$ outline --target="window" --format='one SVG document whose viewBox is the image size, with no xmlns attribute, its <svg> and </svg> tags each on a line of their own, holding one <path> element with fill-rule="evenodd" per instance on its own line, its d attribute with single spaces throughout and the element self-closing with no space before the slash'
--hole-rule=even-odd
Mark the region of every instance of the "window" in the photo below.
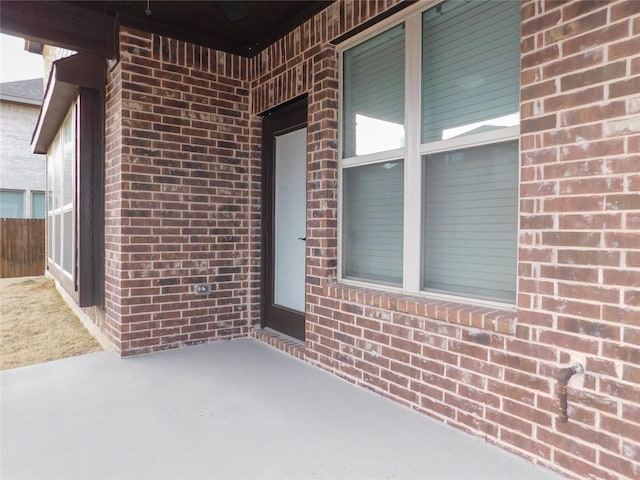
<svg viewBox="0 0 640 480">
<path fill-rule="evenodd" d="M 345 52 L 344 61 L 344 156 L 349 157 L 404 147 L 404 107 L 405 85 L 404 66 L 405 62 L 404 47 L 404 25 L 399 25 Z"/>
<path fill-rule="evenodd" d="M 75 112 L 76 104 L 74 104 L 52 144 L 47 157 L 47 171 L 49 203 L 48 209 L 48 243 L 50 259 L 72 278 L 74 273 L 75 241 L 74 213 L 76 144 L 75 137 Z"/>
<path fill-rule="evenodd" d="M 44 219 L 46 216 L 45 196 L 44 192 L 32 192 L 31 201 L 31 218 L 39 218 Z"/>
<path fill-rule="evenodd" d="M 34 153 L 47 153 L 47 175 L 46 206 L 49 267 L 53 275 L 82 307 L 103 304 L 104 282 L 104 115 L 105 59 L 91 54 L 79 53 L 55 61 L 47 86 L 45 97 L 52 100 L 44 103 L 36 128 L 32 142 Z M 67 116 L 61 115 L 66 107 Z"/>
<path fill-rule="evenodd" d="M 342 61 L 342 197 L 340 273 L 343 280 L 394 286 L 413 293 L 427 292 L 509 303 L 515 302 L 518 199 L 520 2 L 504 1 L 469 2 L 450 0 L 424 11 L 409 13 L 401 22 L 344 51 Z"/>
<path fill-rule="evenodd" d="M 374 156 L 376 160 L 347 169 L 343 173 L 344 196 L 343 239 L 344 264 L 343 277 L 352 279 L 377 282 L 390 285 L 402 286 L 404 174 L 403 161 L 405 104 L 405 84 L 404 25 L 401 24 L 345 52 L 344 59 L 344 96 L 343 137 L 344 157 Z"/>
<path fill-rule="evenodd" d="M 24 218 L 24 191 L 0 190 L 0 218 Z"/>
<path fill-rule="evenodd" d="M 344 173 L 344 210 L 343 231 L 345 259 L 344 272 L 345 277 L 360 280 L 369 280 L 392 285 L 402 285 L 403 189 L 403 161 L 396 161 L 378 163 L 347 169 Z"/>
</svg>

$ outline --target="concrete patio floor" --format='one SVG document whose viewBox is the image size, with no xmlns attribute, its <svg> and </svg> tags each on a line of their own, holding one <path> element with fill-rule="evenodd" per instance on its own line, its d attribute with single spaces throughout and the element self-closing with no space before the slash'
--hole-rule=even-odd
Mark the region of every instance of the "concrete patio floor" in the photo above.
<svg viewBox="0 0 640 480">
<path fill-rule="evenodd" d="M 250 338 L 192 347 L 121 360 L 113 352 L 103 352 L 1 372 L 1 424 L 0 479 L 37 479 L 275 479 L 340 478 L 379 479 L 562 479 L 558 475 L 468 435 L 297 360 Z"/>
</svg>

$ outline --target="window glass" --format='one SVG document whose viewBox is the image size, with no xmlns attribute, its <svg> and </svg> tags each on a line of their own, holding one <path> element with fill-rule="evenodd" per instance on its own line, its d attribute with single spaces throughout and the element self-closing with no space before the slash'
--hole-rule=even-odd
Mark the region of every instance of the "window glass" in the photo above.
<svg viewBox="0 0 640 480">
<path fill-rule="evenodd" d="M 31 213 L 31 218 L 45 218 L 45 196 L 44 192 L 32 192 Z"/>
<path fill-rule="evenodd" d="M 73 194 L 74 190 L 73 185 L 73 166 L 75 155 L 75 144 L 73 140 L 73 115 L 71 115 L 64 124 L 63 129 L 62 149 L 63 153 L 62 166 L 63 190 L 63 206 L 68 207 L 73 203 Z"/>
<path fill-rule="evenodd" d="M 423 162 L 423 243 L 423 288 L 510 302 L 515 299 L 518 202 L 518 142 L 500 144 L 425 156 Z"/>
<path fill-rule="evenodd" d="M 55 172 L 55 163 L 54 158 L 52 154 L 52 149 L 47 154 L 46 169 L 47 167 L 47 183 L 46 187 L 47 193 L 47 207 L 48 211 L 52 211 L 54 207 L 53 198 Z"/>
<path fill-rule="evenodd" d="M 403 225 L 404 167 L 402 159 L 387 162 L 344 169 L 343 269 L 343 275 L 347 278 L 397 285 L 402 285 L 403 255 Z"/>
<path fill-rule="evenodd" d="M 73 216 L 73 210 L 63 212 L 62 218 L 63 216 L 63 235 L 62 244 L 63 254 L 62 258 L 63 262 L 62 266 L 65 271 L 70 274 L 73 274 L 73 239 L 74 235 Z"/>
<path fill-rule="evenodd" d="M 60 214 L 55 214 L 53 217 L 53 231 L 56 236 L 54 243 L 54 249 L 53 260 L 57 265 L 61 265 L 62 251 L 62 229 L 61 231 L 62 215 Z"/>
<path fill-rule="evenodd" d="M 404 146 L 404 99 L 405 93 L 404 24 L 401 24 L 345 52 L 344 59 L 344 102 L 343 133 L 344 157 L 351 157 L 400 148 Z"/>
<path fill-rule="evenodd" d="M 422 143 L 444 140 L 460 136 L 480 133 L 508 126 L 519 125 L 519 115 L 520 1 L 507 1 L 469 2 L 457 0 L 448 0 L 423 13 L 422 78 Z"/>
<path fill-rule="evenodd" d="M 47 257 L 53 260 L 54 256 L 54 239 L 55 237 L 53 216 L 50 212 L 47 217 L 47 224 L 46 226 L 47 230 L 46 234 L 47 238 Z"/>
<path fill-rule="evenodd" d="M 59 135 L 54 142 L 51 157 L 53 173 L 53 208 L 57 209 L 62 207 L 62 193 L 63 189 L 62 182 L 62 149 Z"/>
<path fill-rule="evenodd" d="M 24 191 L 18 191 L 0 190 L 0 218 L 24 218 Z"/>
</svg>

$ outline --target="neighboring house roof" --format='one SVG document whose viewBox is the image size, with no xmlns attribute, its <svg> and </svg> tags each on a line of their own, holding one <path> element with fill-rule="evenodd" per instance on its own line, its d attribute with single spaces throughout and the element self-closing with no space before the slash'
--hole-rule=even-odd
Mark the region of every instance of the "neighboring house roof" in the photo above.
<svg viewBox="0 0 640 480">
<path fill-rule="evenodd" d="M 44 91 L 43 78 L 36 79 L 33 79 L 9 82 L 0 83 L 0 100 L 11 101 L 11 102 L 36 105 L 41 105 L 42 103 Z"/>
</svg>

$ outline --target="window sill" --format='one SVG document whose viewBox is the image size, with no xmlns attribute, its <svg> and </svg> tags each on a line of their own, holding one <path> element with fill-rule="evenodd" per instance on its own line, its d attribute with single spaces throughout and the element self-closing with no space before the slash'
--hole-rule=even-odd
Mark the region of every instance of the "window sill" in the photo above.
<svg viewBox="0 0 640 480">
<path fill-rule="evenodd" d="M 363 305 L 385 309 L 407 314 L 425 317 L 446 322 L 490 331 L 510 335 L 515 335 L 517 316 L 515 309 L 492 307 L 433 298 L 427 296 L 390 292 L 359 286 L 338 283 L 329 285 L 325 289 L 325 295 L 338 300 L 351 302 Z"/>
</svg>

